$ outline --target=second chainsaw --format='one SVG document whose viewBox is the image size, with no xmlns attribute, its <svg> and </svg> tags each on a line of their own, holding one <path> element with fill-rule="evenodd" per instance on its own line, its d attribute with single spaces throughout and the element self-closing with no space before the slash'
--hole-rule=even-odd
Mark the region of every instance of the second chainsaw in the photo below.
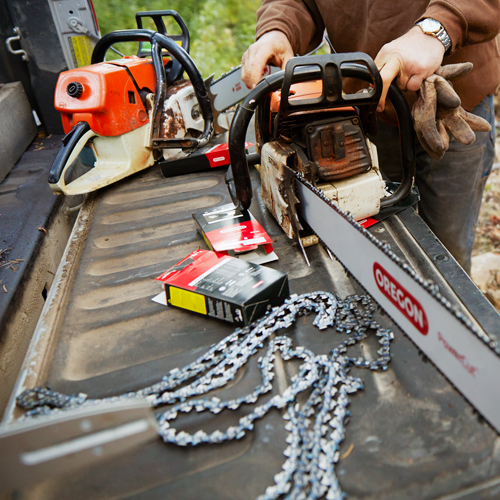
<svg viewBox="0 0 500 500">
<path fill-rule="evenodd" d="M 67 135 L 49 173 L 49 183 L 54 192 L 72 195 L 90 192 L 112 183 L 152 165 L 158 160 L 178 158 L 190 151 L 207 144 L 213 136 L 213 112 L 203 78 L 189 55 L 189 32 L 181 17 L 175 11 L 139 12 L 136 17 L 138 29 L 116 31 L 106 35 L 95 45 L 91 65 L 61 73 L 55 92 L 55 108 L 61 112 L 64 129 Z M 140 42 L 139 55 L 105 62 L 106 51 L 118 42 Z M 86 147 L 91 151 L 93 168 L 75 179 L 71 179 L 71 166 Z M 171 15 L 181 28 L 182 35 L 168 36 L 163 18 Z M 142 28 L 142 17 L 151 17 L 155 23 L 157 32 Z M 185 70 L 190 81 L 181 79 Z M 151 50 L 144 50 L 145 44 L 150 44 Z"/>
</svg>

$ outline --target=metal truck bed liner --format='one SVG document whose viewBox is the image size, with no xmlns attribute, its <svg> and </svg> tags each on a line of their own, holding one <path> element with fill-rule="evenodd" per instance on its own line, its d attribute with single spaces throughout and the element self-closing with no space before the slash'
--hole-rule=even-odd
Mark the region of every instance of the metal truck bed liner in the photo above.
<svg viewBox="0 0 500 500">
<path fill-rule="evenodd" d="M 216 171 L 164 179 L 156 166 L 88 197 L 79 216 L 39 322 L 14 395 L 26 388 L 42 384 L 67 394 L 83 392 L 94 398 L 136 390 L 161 379 L 170 369 L 187 364 L 234 330 L 230 324 L 174 308 L 167 308 L 151 301 L 161 288 L 154 278 L 197 247 L 206 248 L 191 216 L 194 211 L 230 202 L 222 172 Z M 389 369 L 382 373 L 353 369 L 364 380 L 365 389 L 352 397 L 352 416 L 340 454 L 352 451 L 336 467 L 340 483 L 351 499 L 474 499 L 497 498 L 500 494 L 500 441 L 496 433 L 474 413 L 473 409 L 382 311 L 376 312 L 378 322 L 395 332 Z M 283 464 L 286 434 L 281 416 L 274 410 L 256 424 L 254 431 L 240 441 L 217 445 L 180 448 L 157 441 L 65 478 L 56 477 L 18 494 L 20 499 L 165 499 L 252 499 L 263 493 Z M 320 246 L 307 249 L 312 265 L 308 268 L 268 213 L 256 190 L 251 211 L 273 239 L 279 261 L 269 265 L 289 274 L 291 293 L 324 290 L 343 296 L 363 291 L 337 261 L 331 261 Z M 402 225 L 414 219 L 412 208 L 370 228 L 427 279 L 432 279 L 448 299 L 459 305 L 452 291 Z M 310 317 L 303 317 L 287 331 L 293 340 L 317 353 L 326 353 L 340 341 L 333 329 L 320 332 L 312 326 Z M 235 423 L 244 410 L 211 415 L 185 416 L 186 428 L 220 429 Z M 244 394 L 261 379 L 255 363 L 250 363 L 228 387 L 215 392 L 222 398 Z M 277 385 L 283 390 L 296 369 L 296 364 L 277 364 Z M 376 344 L 364 341 L 362 350 L 376 355 Z M 472 293 L 477 307 L 487 313 L 491 310 Z M 17 413 L 12 401 L 6 419 L 12 419 Z M 460 282 L 468 291 L 472 285 L 460 275 Z M 426 230 L 417 216 L 416 232 Z M 446 274 L 456 280 L 456 267 Z M 448 255 L 440 244 L 435 250 Z M 438 245 L 431 237 L 428 245 Z"/>
</svg>

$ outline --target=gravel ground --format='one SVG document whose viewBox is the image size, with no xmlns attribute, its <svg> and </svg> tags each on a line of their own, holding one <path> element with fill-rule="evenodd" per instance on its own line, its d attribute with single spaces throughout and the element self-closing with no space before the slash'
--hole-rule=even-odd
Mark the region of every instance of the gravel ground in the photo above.
<svg viewBox="0 0 500 500">
<path fill-rule="evenodd" d="M 500 312 L 500 93 L 496 98 L 496 127 L 497 137 L 496 146 L 497 152 L 493 170 L 488 179 L 483 197 L 482 205 L 476 232 L 476 238 L 473 253 L 473 259 L 472 278 L 483 292 Z"/>
</svg>

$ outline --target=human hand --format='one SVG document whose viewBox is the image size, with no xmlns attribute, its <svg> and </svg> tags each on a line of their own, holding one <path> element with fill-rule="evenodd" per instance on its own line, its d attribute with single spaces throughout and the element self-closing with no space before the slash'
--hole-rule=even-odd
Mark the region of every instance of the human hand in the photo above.
<svg viewBox="0 0 500 500">
<path fill-rule="evenodd" d="M 474 66 L 470 63 L 449 64 L 440 68 L 432 75 L 425 79 L 420 88 L 419 97 L 412 110 L 415 131 L 422 146 L 432 158 L 439 159 L 443 157 L 449 146 L 449 134 L 456 140 L 467 145 L 473 143 L 476 137 L 474 131 L 488 132 L 491 128 L 490 124 L 485 120 L 464 110 L 461 106 L 461 101 L 448 80 L 452 80 L 468 74 Z"/>
<path fill-rule="evenodd" d="M 424 34 L 420 27 L 416 26 L 404 35 L 383 46 L 375 58 L 375 63 L 380 72 L 383 83 L 383 88 L 377 111 L 383 111 L 388 90 L 393 80 L 397 77 L 397 86 L 404 91 L 418 91 L 426 78 L 435 73 L 441 65 L 445 51 L 444 45 L 436 38 L 430 35 Z"/>
<path fill-rule="evenodd" d="M 270 63 L 284 70 L 288 60 L 294 56 L 292 47 L 288 39 L 284 33 L 277 30 L 267 32 L 263 35 L 247 49 L 242 58 L 242 71 L 241 76 L 243 81 L 249 89 L 253 89 L 261 79 L 264 68 L 266 64 Z"/>
</svg>

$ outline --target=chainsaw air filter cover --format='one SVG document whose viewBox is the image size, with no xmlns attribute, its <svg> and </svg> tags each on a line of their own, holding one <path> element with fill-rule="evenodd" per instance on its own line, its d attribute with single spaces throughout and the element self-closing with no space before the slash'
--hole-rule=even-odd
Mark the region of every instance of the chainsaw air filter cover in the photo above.
<svg viewBox="0 0 500 500">
<path fill-rule="evenodd" d="M 313 182 L 317 179 L 324 181 L 331 181 L 370 171 L 372 164 L 361 124 L 361 120 L 353 107 L 341 107 L 332 109 L 325 108 L 321 110 L 292 112 L 279 123 L 279 128 L 276 132 L 276 137 L 302 147 L 312 165 L 311 171 L 315 178 L 309 178 Z M 281 100 L 281 91 L 276 91 L 269 96 L 266 102 L 260 105 L 257 114 L 259 118 L 256 121 L 256 138 L 262 144 L 268 142 L 271 138 L 271 131 L 276 122 Z M 322 86 L 321 81 L 316 80 L 292 85 L 290 89 L 289 101 L 295 102 L 316 97 L 321 95 Z M 265 113 L 269 113 L 267 120 L 263 119 Z"/>
<path fill-rule="evenodd" d="M 305 128 L 304 133 L 307 145 L 307 156 L 315 163 L 317 176 L 320 180 L 327 181 L 339 180 L 350 176 L 369 171 L 372 166 L 371 159 L 363 132 L 360 126 L 360 120 L 354 111 L 348 116 L 343 116 L 329 120 L 311 123 Z"/>
</svg>

